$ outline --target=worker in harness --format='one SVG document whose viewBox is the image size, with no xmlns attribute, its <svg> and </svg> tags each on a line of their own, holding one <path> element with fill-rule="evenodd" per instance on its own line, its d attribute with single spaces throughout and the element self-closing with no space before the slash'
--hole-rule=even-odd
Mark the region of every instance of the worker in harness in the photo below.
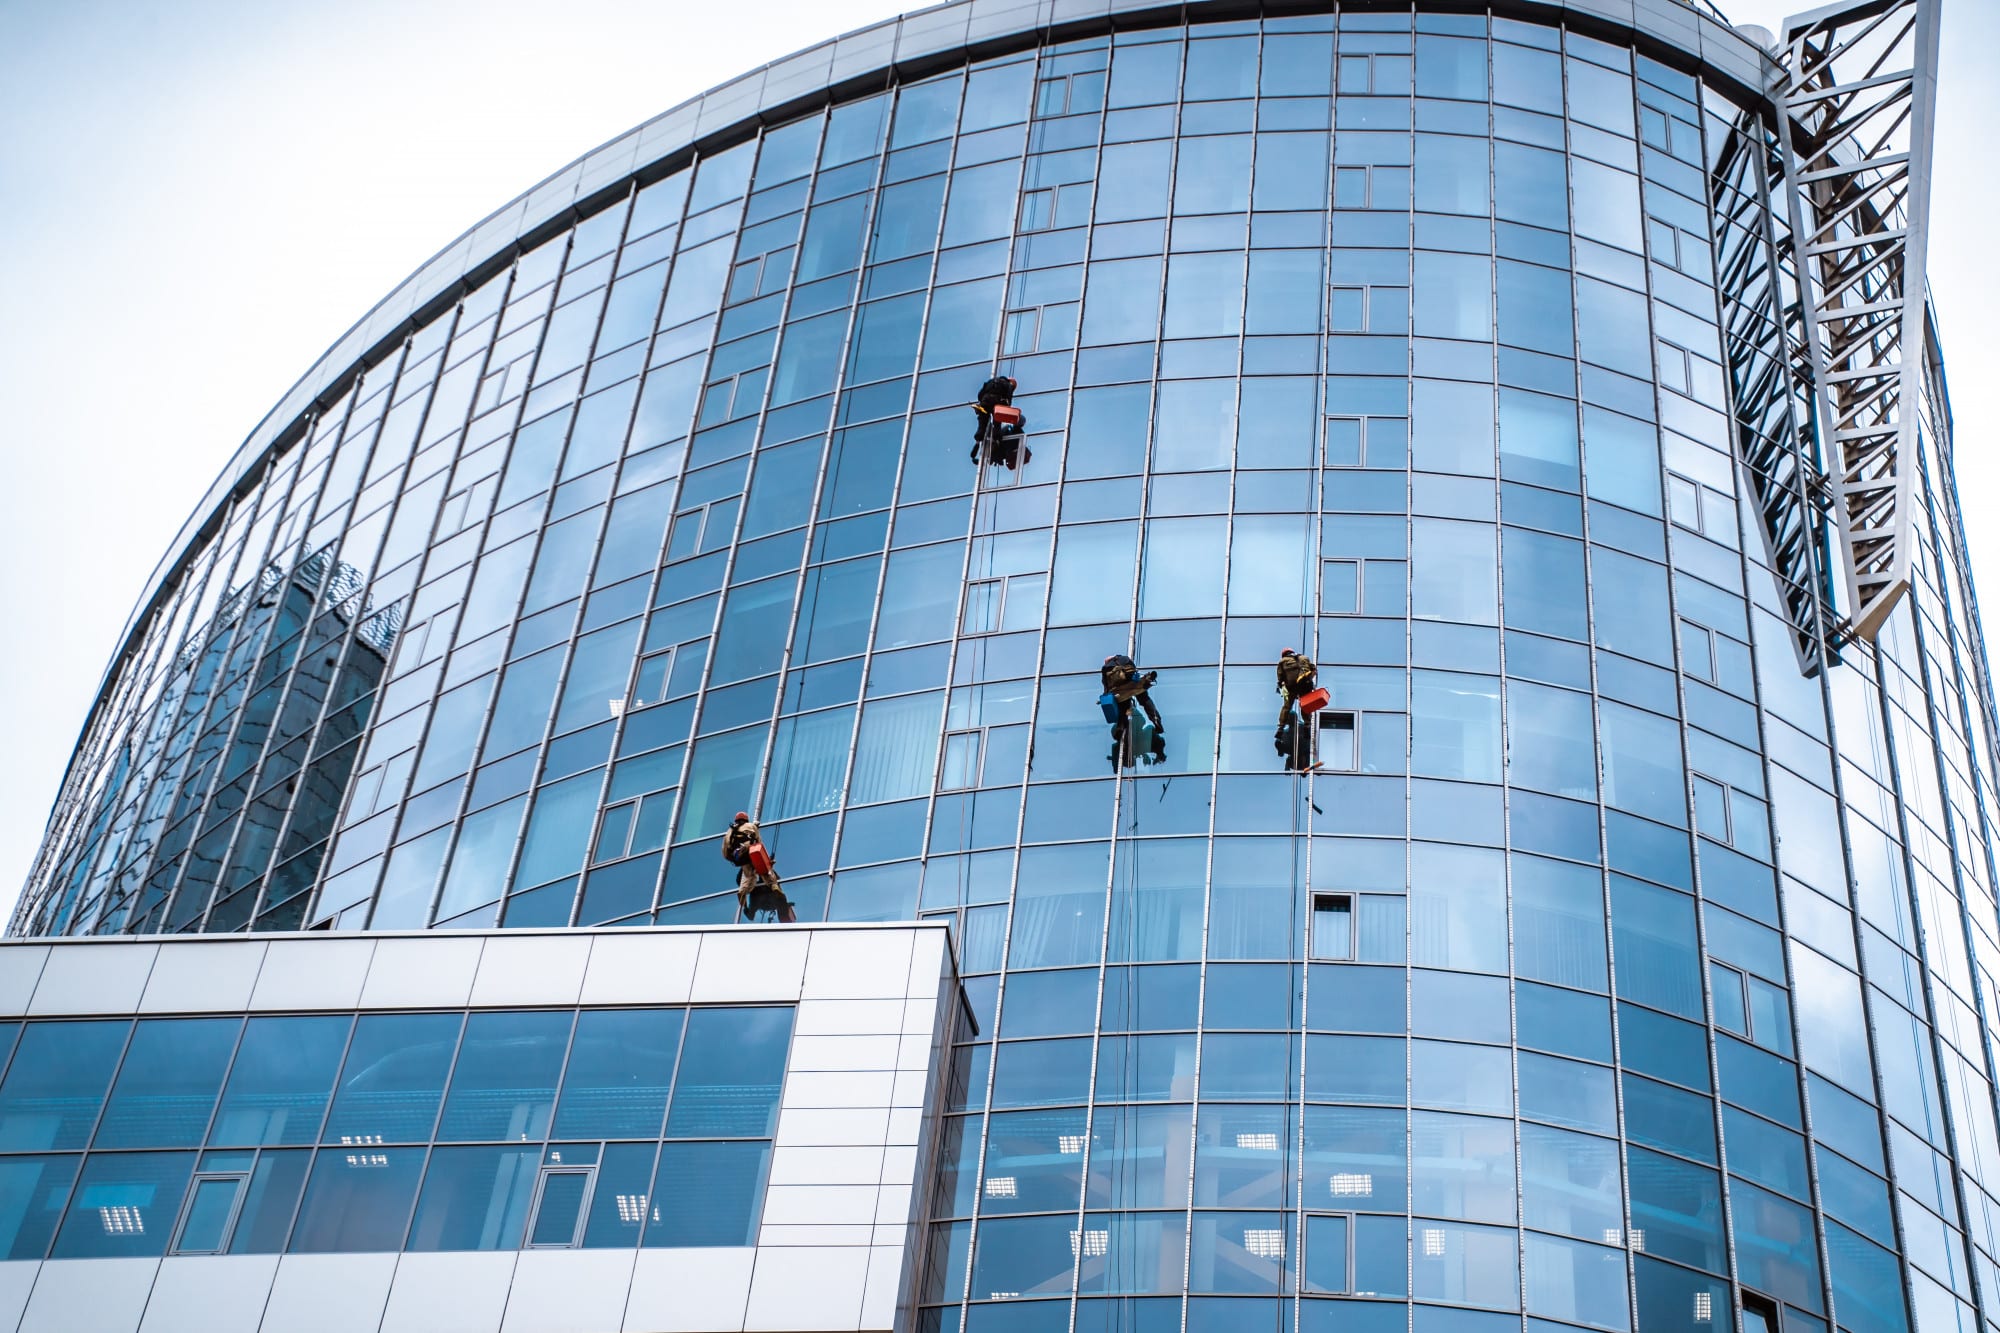
<svg viewBox="0 0 2000 1333">
<path fill-rule="evenodd" d="M 745 921 L 772 921 L 789 924 L 797 921 L 794 909 L 783 893 L 781 883 L 773 867 L 773 859 L 762 843 L 758 826 L 746 812 L 737 812 L 722 840 L 721 850 L 725 859 L 738 867 L 737 898 Z"/>
<path fill-rule="evenodd" d="M 1315 663 L 1292 647 L 1283 650 L 1276 668 L 1276 687 L 1281 699 L 1277 728 L 1274 734 L 1274 746 L 1288 771 L 1304 771 L 1313 767 L 1311 718 L 1326 701 L 1326 693 L 1317 687 Z M 1299 705 L 1299 713 L 1294 712 L 1294 704 Z"/>
<path fill-rule="evenodd" d="M 1114 767 L 1130 767 L 1135 759 L 1142 755 L 1152 764 L 1166 759 L 1166 741 L 1160 715 L 1150 696 L 1149 686 L 1157 680 L 1157 671 L 1140 673 L 1130 656 L 1115 654 L 1104 658 L 1100 673 L 1103 690 L 1099 703 L 1112 730 L 1113 749 L 1110 757 Z M 1144 715 L 1136 724 L 1132 711 L 1135 701 Z"/>
<path fill-rule="evenodd" d="M 1290 646 L 1283 650 L 1276 667 L 1277 692 L 1282 696 L 1278 723 L 1283 726 L 1291 716 L 1294 704 L 1317 688 L 1316 667 L 1312 660 Z"/>
<path fill-rule="evenodd" d="M 974 445 L 969 456 L 976 462 L 999 463 L 1014 471 L 1019 463 L 1032 460 L 1032 449 L 1022 450 L 1022 438 L 1025 432 L 1025 417 L 1012 402 L 1017 383 L 1013 378 L 995 375 L 982 384 L 973 407 L 976 414 Z"/>
</svg>

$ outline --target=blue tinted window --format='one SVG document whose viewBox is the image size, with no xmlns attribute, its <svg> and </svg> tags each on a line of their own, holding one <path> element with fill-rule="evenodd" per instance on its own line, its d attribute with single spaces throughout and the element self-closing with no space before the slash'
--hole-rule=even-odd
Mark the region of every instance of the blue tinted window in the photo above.
<svg viewBox="0 0 2000 1333">
<path fill-rule="evenodd" d="M 684 1020 L 682 1010 L 611 1010 L 580 1013 L 571 1045 L 552 1133 L 559 1138 L 653 1138 L 659 1135 Z"/>
<path fill-rule="evenodd" d="M 1309 971 L 1309 1027 L 1316 1030 L 1330 1029 L 1363 1032 L 1400 1033 L 1405 1021 L 1405 974 L 1401 969 L 1340 965 L 1310 966 Z"/>
<path fill-rule="evenodd" d="M 1085 1101 L 1091 1065 L 1091 1042 L 1086 1037 L 1048 1041 L 1000 1043 L 996 1051 L 991 1103 L 995 1108 Z"/>
<path fill-rule="evenodd" d="M 534 1191 L 542 1151 L 539 1146 L 528 1148 L 439 1148 L 431 1155 L 406 1248 L 413 1251 L 518 1249 L 529 1204 Z"/>
<path fill-rule="evenodd" d="M 1208 1034 L 1202 1036 L 1202 1095 L 1223 1098 L 1279 1099 L 1294 1096 L 1299 1067 L 1297 1038 L 1281 1034 Z"/>
<path fill-rule="evenodd" d="M 322 1139 L 326 1143 L 368 1144 L 421 1141 L 429 1139 L 464 1017 L 458 1014 L 369 1014 L 358 1019 Z"/>
<path fill-rule="evenodd" d="M 1713 1103 L 1707 1099 L 1646 1079 L 1627 1074 L 1621 1075 L 1628 1136 L 1635 1141 L 1650 1144 L 1710 1162 L 1717 1160 Z"/>
<path fill-rule="evenodd" d="M 1614 1141 L 1526 1123 L 1521 1127 L 1522 1221 L 1531 1227 L 1590 1240 L 1602 1240 L 1606 1232 L 1622 1230 L 1621 1190 L 1618 1147 Z"/>
<path fill-rule="evenodd" d="M 665 1143 L 660 1151 L 652 1198 L 654 1204 L 643 1242 L 647 1246 L 745 1246 L 754 1244 L 771 1148 L 767 1143 Z"/>
<path fill-rule="evenodd" d="M 1518 1058 L 1520 1112 L 1523 1117 L 1543 1120 L 1607 1134 L 1616 1133 L 1616 1101 L 1612 1069 L 1522 1051 Z"/>
<path fill-rule="evenodd" d="M 1312 1100 L 1400 1106 L 1406 1104 L 1406 1041 L 1400 1038 L 1342 1037 L 1309 1036 L 1305 1095 Z"/>
<path fill-rule="evenodd" d="M 313 1155 L 307 1150 L 261 1152 L 243 1195 L 229 1247 L 231 1253 L 275 1254 L 283 1251 Z"/>
<path fill-rule="evenodd" d="M 1189 1196 L 1186 1148 L 1193 1109 L 1185 1105 L 1151 1106 L 1101 1107 L 1093 1113 L 1090 1173 L 1085 1198 L 1087 1207 L 1131 1209 L 1186 1206 Z"/>
<path fill-rule="evenodd" d="M 1625 1064 L 1632 1069 L 1705 1091 L 1709 1089 L 1707 1041 L 1701 1028 L 1628 1004 L 1618 1004 L 1620 1048 Z"/>
<path fill-rule="evenodd" d="M 582 1242 L 584 1248 L 628 1248 L 635 1246 L 648 1215 L 657 1148 L 655 1143 L 633 1144 L 612 1143 L 603 1148 L 593 1185 Z"/>
<path fill-rule="evenodd" d="M 793 1011 L 788 1008 L 699 1008 L 690 1013 L 666 1129 L 669 1137 L 718 1136 L 764 1136 L 772 1132 L 792 1027 Z"/>
<path fill-rule="evenodd" d="M 1730 1186 L 1732 1217 L 1737 1236 L 1736 1255 L 1744 1284 L 1810 1310 L 1821 1310 L 1819 1255 L 1814 1239 L 1813 1216 L 1807 1209 L 1733 1179 Z"/>
<path fill-rule="evenodd" d="M 1165 1035 L 1106 1036 L 1099 1039 L 1095 1097 L 1098 1102 L 1133 1101 L 1155 1101 L 1191 1097 L 1194 1091 L 1195 1037 L 1191 1032 Z"/>
<path fill-rule="evenodd" d="M 85 1163 L 51 1255 L 55 1258 L 137 1257 L 162 1254 L 173 1229 L 196 1159 L 196 1153 L 94 1153 Z"/>
<path fill-rule="evenodd" d="M 1714 1272 L 1727 1271 L 1722 1228 L 1721 1182 L 1713 1171 L 1632 1146 L 1627 1151 L 1631 1201 L 1631 1224 L 1634 1230 L 1645 1230 L 1647 1252 Z"/>
<path fill-rule="evenodd" d="M 72 1023 L 29 1023 L 0 1090 L 0 1150 L 17 1151 L 81 1148 L 90 1136 L 131 1025 L 127 1020 Z"/>
<path fill-rule="evenodd" d="M 1772 1119 L 1797 1127 L 1801 1125 L 1797 1068 L 1792 1063 L 1726 1036 L 1718 1035 L 1716 1042 L 1717 1067 L 1724 1097 Z"/>
<path fill-rule="evenodd" d="M 250 1017 L 245 1027 L 209 1140 L 213 1144 L 293 1144 L 314 1142 L 330 1097 L 353 1020 L 344 1016 Z"/>
<path fill-rule="evenodd" d="M 1424 1215 L 1509 1224 L 1517 1220 L 1514 1127 L 1510 1120 L 1419 1111 L 1411 1114 L 1411 1209 Z"/>
<path fill-rule="evenodd" d="M 474 1013 L 468 1021 L 437 1135 L 440 1140 L 540 1138 L 546 1133 L 572 1019 L 568 1012 L 542 1013 Z"/>
<path fill-rule="evenodd" d="M 317 1155 L 288 1249 L 294 1253 L 393 1251 L 400 1249 L 427 1152 L 423 1148 L 323 1148 Z"/>
<path fill-rule="evenodd" d="M 235 1018 L 142 1020 L 138 1023 L 94 1142 L 97 1147 L 175 1147 L 200 1145 L 243 1021 Z"/>
<path fill-rule="evenodd" d="M 80 1155 L 14 1156 L 0 1158 L 0 1245 L 0 1256 L 10 1260 L 37 1260 L 42 1258 L 56 1229 L 82 1159 Z"/>
<path fill-rule="evenodd" d="M 1195 1151 L 1194 1201 L 1197 1207 L 1227 1205 L 1276 1208 L 1289 1206 L 1295 1169 L 1289 1109 L 1279 1105 L 1203 1105 L 1199 1110 Z"/>
<path fill-rule="evenodd" d="M 1066 1145 L 1080 1145 L 1084 1131 L 1084 1108 L 1022 1112 L 992 1117 L 986 1137 L 983 1201 L 981 1208 L 988 1213 L 1040 1212 L 1074 1207 L 1082 1185 L 1082 1154 L 1060 1151 Z"/>
</svg>

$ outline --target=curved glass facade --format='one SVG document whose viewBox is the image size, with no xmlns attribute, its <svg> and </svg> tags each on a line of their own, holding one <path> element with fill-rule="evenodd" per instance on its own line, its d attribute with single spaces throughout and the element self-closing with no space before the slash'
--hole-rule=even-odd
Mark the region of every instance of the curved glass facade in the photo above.
<svg viewBox="0 0 2000 1333">
<path fill-rule="evenodd" d="M 629 183 L 489 276 L 318 403 L 239 483 L 173 567 L 87 726 L 14 930 L 50 934 L 726 922 L 737 906 L 714 842 L 735 809 L 757 810 L 803 920 L 951 919 L 980 1037 L 961 1048 L 924 1266 L 922 1327 L 939 1331 L 1601 1328 L 1957 1333 L 1992 1318 L 1999 1153 L 1985 1017 L 1993 965 L 1991 688 L 1964 569 L 1941 371 L 1926 401 L 1917 586 L 1879 639 L 1824 665 L 1824 631 L 1798 608 L 1827 580 L 1786 331 L 1793 295 L 1763 184 L 1770 132 L 1692 57 L 1517 17 L 1371 10 L 1155 26 L 1022 48 L 831 105 Z M 1099 660 L 1118 651 L 1157 671 L 1166 761 L 1115 770 L 1097 701 Z M 1288 774 L 1273 747 L 1273 662 L 1290 645 L 1311 653 L 1333 698 L 1311 776 Z M 995 362 L 1019 381 L 1034 459 L 1017 473 L 969 464 L 970 399 Z"/>
</svg>

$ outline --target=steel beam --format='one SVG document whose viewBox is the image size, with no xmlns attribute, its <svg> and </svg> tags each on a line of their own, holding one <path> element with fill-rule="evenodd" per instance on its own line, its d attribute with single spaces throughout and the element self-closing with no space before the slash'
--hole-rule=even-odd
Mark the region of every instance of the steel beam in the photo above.
<svg viewBox="0 0 2000 1333">
<path fill-rule="evenodd" d="M 1939 0 L 1849 0 L 1795 16 L 1786 21 L 1777 101 L 1784 191 L 1790 211 L 1819 439 L 1840 549 L 1846 607 L 1843 637 L 1872 641 L 1909 586 L 1919 411 L 1926 348 L 1925 271 L 1938 45 Z"/>
</svg>

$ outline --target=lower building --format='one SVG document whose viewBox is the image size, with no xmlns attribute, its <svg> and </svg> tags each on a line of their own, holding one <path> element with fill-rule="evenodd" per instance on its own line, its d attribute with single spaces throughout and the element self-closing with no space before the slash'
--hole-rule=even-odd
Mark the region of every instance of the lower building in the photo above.
<svg viewBox="0 0 2000 1333">
<path fill-rule="evenodd" d="M 783 931 L 746 928 L 317 935 L 242 940 L 13 942 L 0 947 L 0 1046 L 0 1331 L 26 1333 L 734 1333 L 907 1327 L 925 1193 L 947 1047 L 965 1011 L 942 926 L 824 927 Z"/>
</svg>

